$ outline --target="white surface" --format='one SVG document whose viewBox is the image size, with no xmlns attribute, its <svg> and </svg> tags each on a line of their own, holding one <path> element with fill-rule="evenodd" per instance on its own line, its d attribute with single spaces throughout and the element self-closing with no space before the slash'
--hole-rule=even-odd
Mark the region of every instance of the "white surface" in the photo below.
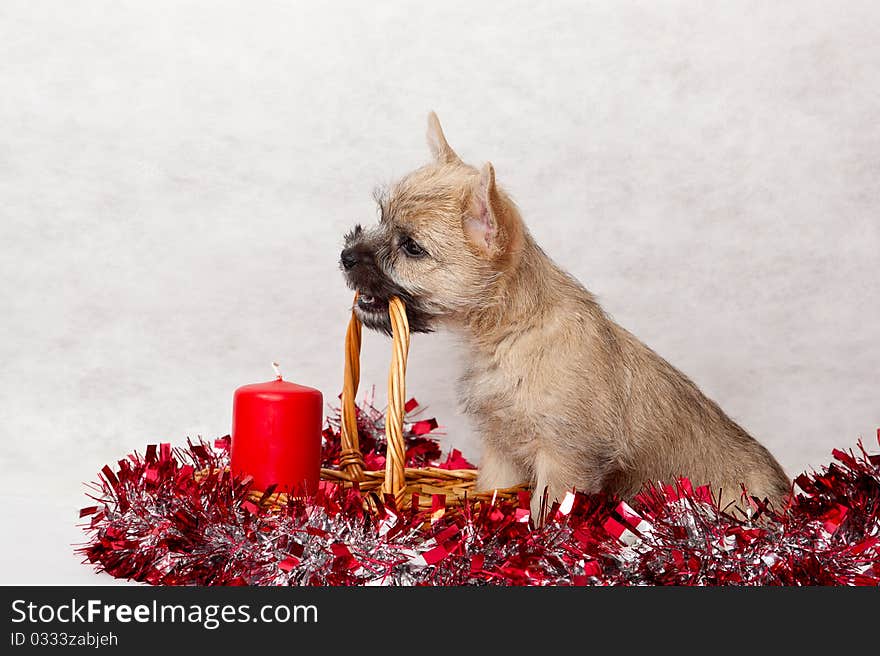
<svg viewBox="0 0 880 656">
<path fill-rule="evenodd" d="M 791 475 L 828 461 L 831 448 L 850 446 L 879 426 L 880 224 L 880 5 L 874 2 L 644 2 L 496 3 L 351 3 L 101 2 L 6 0 L 0 6 L 0 375 L 1 583 L 108 582 L 77 563 L 69 544 L 80 539 L 75 510 L 87 504 L 82 485 L 103 466 L 148 443 L 228 433 L 232 391 L 239 385 L 271 378 L 270 360 L 279 360 L 290 379 L 320 388 L 331 402 L 340 388 L 343 336 L 350 296 L 336 268 L 342 233 L 357 221 L 373 221 L 372 188 L 426 161 L 425 112 L 436 108 L 452 145 L 470 162 L 492 161 L 545 250 L 594 290 L 614 317 L 692 377 L 732 415 L 773 450 Z M 456 369 L 448 335 L 414 338 L 408 387 L 448 428 L 448 442 L 477 459 L 479 449 L 454 405 Z M 389 345 L 371 335 L 365 340 L 363 381 L 384 384 Z"/>
</svg>

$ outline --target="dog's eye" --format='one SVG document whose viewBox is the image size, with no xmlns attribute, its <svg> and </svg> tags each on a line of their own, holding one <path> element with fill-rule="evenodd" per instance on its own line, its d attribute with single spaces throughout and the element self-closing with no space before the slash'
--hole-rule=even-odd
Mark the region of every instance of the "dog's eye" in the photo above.
<svg viewBox="0 0 880 656">
<path fill-rule="evenodd" d="M 408 256 L 416 258 L 426 255 L 426 251 L 417 243 L 412 238 L 406 237 L 401 244 L 401 247 Z"/>
</svg>

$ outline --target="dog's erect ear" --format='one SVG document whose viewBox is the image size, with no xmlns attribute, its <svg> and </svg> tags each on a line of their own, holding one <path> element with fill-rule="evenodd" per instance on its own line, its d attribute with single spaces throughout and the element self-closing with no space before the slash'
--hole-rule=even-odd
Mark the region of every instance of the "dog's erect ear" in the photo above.
<svg viewBox="0 0 880 656">
<path fill-rule="evenodd" d="M 472 191 L 471 198 L 464 217 L 464 232 L 484 255 L 493 256 L 504 250 L 506 243 L 511 236 L 511 227 L 508 223 L 507 210 L 496 186 L 494 166 L 487 162 L 483 167 Z"/>
<path fill-rule="evenodd" d="M 451 148 L 446 140 L 437 116 L 432 110 L 428 116 L 427 140 L 435 161 L 439 163 L 452 163 L 461 161 L 455 151 Z"/>
</svg>

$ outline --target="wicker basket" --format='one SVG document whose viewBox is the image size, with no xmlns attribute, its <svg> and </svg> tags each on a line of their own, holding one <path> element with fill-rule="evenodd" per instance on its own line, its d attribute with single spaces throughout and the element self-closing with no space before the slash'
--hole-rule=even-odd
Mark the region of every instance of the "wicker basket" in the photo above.
<svg viewBox="0 0 880 656">
<path fill-rule="evenodd" d="M 405 467 L 405 445 L 403 429 L 405 397 L 405 377 L 410 338 L 409 326 L 404 303 L 397 296 L 389 299 L 389 313 L 392 329 L 392 353 L 388 382 L 388 405 L 385 424 L 387 447 L 385 470 L 366 470 L 359 444 L 355 398 L 358 390 L 360 369 L 359 365 L 362 327 L 353 310 L 346 333 L 344 377 L 341 418 L 341 452 L 339 469 L 321 468 L 321 479 L 351 486 L 357 484 L 361 491 L 394 496 L 398 508 L 411 508 L 414 499 L 418 500 L 419 509 L 430 509 L 434 495 L 445 495 L 445 507 L 460 506 L 465 499 L 487 501 L 498 499 L 513 499 L 521 492 L 529 489 L 527 484 L 485 492 L 474 492 L 478 471 L 474 469 L 449 470 L 434 467 L 414 468 Z M 263 505 L 282 506 L 287 504 L 287 495 L 279 491 L 269 496 L 256 489 L 249 493 L 249 498 Z M 205 472 L 200 472 L 196 475 L 201 478 Z"/>
<path fill-rule="evenodd" d="M 385 425 L 387 446 L 385 471 L 365 470 L 363 458 L 359 447 L 355 400 L 359 383 L 359 366 L 362 326 L 356 315 L 352 312 L 346 335 L 344 381 L 342 394 L 341 433 L 342 450 L 339 469 L 322 469 L 321 476 L 323 480 L 337 481 L 349 484 L 357 482 L 361 490 L 393 495 L 399 508 L 409 508 L 416 497 L 421 508 L 431 507 L 433 494 L 445 495 L 446 506 L 459 506 L 465 498 L 475 500 L 490 500 L 494 498 L 514 498 L 520 492 L 528 489 L 527 484 L 486 492 L 474 492 L 478 472 L 474 469 L 462 469 L 452 470 L 433 467 L 415 468 L 405 467 L 405 448 L 403 428 L 405 397 L 405 377 L 410 338 L 409 326 L 404 303 L 397 296 L 389 299 L 389 314 L 392 330 L 392 354 L 388 380 L 388 405 Z"/>
</svg>

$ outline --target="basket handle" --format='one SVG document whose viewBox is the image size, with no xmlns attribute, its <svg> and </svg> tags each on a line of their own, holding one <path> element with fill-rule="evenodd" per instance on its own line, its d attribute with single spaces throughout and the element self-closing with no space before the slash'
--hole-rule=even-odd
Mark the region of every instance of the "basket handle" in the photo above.
<svg viewBox="0 0 880 656">
<path fill-rule="evenodd" d="M 342 407 L 341 414 L 341 443 L 340 466 L 352 481 L 359 481 L 363 480 L 364 463 L 359 444 L 355 398 L 358 390 L 360 373 L 359 366 L 362 326 L 353 309 L 347 329 L 345 343 L 344 376 L 341 400 Z M 357 305 L 358 295 L 356 292 L 353 305 Z"/>
<path fill-rule="evenodd" d="M 403 432 L 403 423 L 405 412 L 405 377 L 410 338 L 409 326 L 404 303 L 397 297 L 390 297 L 389 302 L 389 316 L 392 332 L 392 354 L 388 380 L 388 404 L 385 426 L 387 444 L 385 477 L 382 492 L 393 495 L 399 502 L 406 489 L 405 472 L 405 446 Z M 359 445 L 355 399 L 359 382 L 359 362 L 362 326 L 353 310 L 346 334 L 344 379 L 342 396 L 341 435 L 342 450 L 340 464 L 352 480 L 359 481 L 363 479 L 364 464 Z"/>
</svg>

